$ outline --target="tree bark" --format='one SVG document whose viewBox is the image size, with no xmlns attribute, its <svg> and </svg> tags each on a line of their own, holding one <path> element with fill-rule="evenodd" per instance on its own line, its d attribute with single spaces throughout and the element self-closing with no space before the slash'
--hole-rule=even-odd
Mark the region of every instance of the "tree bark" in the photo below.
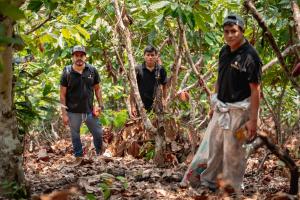
<svg viewBox="0 0 300 200">
<path fill-rule="evenodd" d="M 133 56 L 132 47 L 131 36 L 130 32 L 126 26 L 124 25 L 119 5 L 118 0 L 114 0 L 114 4 L 116 16 L 117 24 L 116 24 L 119 31 L 120 36 L 123 38 L 125 45 L 128 58 L 129 62 L 129 71 L 130 83 L 134 96 L 135 101 L 137 105 L 138 110 L 142 118 L 146 130 L 153 132 L 156 132 L 156 128 L 153 126 L 151 122 L 147 116 L 139 93 L 136 76 L 135 68 L 136 64 L 135 60 Z"/>
<path fill-rule="evenodd" d="M 164 124 L 165 126 L 164 119 L 164 115 L 162 99 L 163 94 L 162 93 L 162 86 L 158 85 L 156 89 L 156 96 L 153 105 L 154 112 L 156 113 L 157 117 L 157 131 L 155 135 L 155 152 L 154 161 L 157 165 L 158 166 L 162 168 L 165 163 L 165 158 L 164 153 L 166 149 L 165 132 Z"/>
<path fill-rule="evenodd" d="M 291 1 L 291 5 L 293 12 L 294 21 L 295 23 L 296 33 L 298 37 L 298 41 L 300 41 L 300 10 L 298 4 L 297 5 L 296 1 Z"/>
<path fill-rule="evenodd" d="M 0 62 L 1 66 L 0 75 L 0 156 L 1 160 L 0 165 L 0 184 L 5 180 L 12 181 L 23 182 L 23 178 L 24 176 L 22 168 L 22 154 L 23 148 L 21 144 L 20 138 L 18 136 L 18 130 L 16 121 L 16 117 L 15 113 L 13 109 L 12 86 L 13 69 L 12 68 L 12 52 L 13 54 L 12 44 L 0 44 L 2 51 L 0 51 Z M 12 37 L 13 33 L 13 20 L 7 17 L 2 21 L 0 22 L 4 28 L 6 37 Z"/>
<path fill-rule="evenodd" d="M 183 52 L 182 43 L 182 36 L 183 35 L 179 34 L 179 41 L 178 46 L 175 39 L 173 35 L 170 38 L 174 46 L 175 52 L 176 53 L 174 63 L 171 70 L 172 72 L 171 76 L 170 77 L 170 92 L 168 96 L 169 101 L 170 100 L 174 98 L 177 84 L 178 80 L 179 67 L 180 69 L 182 62 L 182 50 Z"/>
<path fill-rule="evenodd" d="M 245 8 L 251 12 L 254 18 L 255 18 L 259 25 L 262 29 L 267 37 L 268 41 L 269 39 L 270 44 L 277 56 L 280 64 L 285 74 L 291 82 L 294 88 L 300 93 L 300 88 L 296 81 L 291 75 L 288 68 L 287 67 L 283 57 L 270 30 L 268 28 L 266 23 L 261 15 L 257 10 L 252 0 L 246 0 L 244 3 Z"/>
</svg>

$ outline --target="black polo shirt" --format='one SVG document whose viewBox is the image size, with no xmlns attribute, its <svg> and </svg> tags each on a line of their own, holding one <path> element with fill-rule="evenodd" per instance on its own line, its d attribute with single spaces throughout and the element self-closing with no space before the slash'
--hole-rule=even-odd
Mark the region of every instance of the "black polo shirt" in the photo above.
<svg viewBox="0 0 300 200">
<path fill-rule="evenodd" d="M 226 45 L 221 49 L 219 57 L 218 80 L 218 84 L 219 88 L 218 91 L 218 99 L 224 102 L 236 102 L 241 101 L 247 98 L 251 95 L 251 91 L 249 83 L 260 83 L 261 79 L 262 63 L 259 57 L 257 52 L 251 44 L 247 40 L 243 45 L 233 52 L 230 51 L 230 46 Z"/>
<path fill-rule="evenodd" d="M 167 82 L 167 74 L 165 70 L 162 66 L 157 65 L 153 71 L 148 70 L 145 65 L 145 63 L 144 63 L 136 68 L 137 78 L 137 82 L 139 90 L 145 109 L 149 111 L 150 110 L 152 109 L 152 106 L 155 95 L 154 93 L 155 89 L 158 84 L 165 85 Z M 156 79 L 156 73 L 158 76 L 158 82 Z"/>
<path fill-rule="evenodd" d="M 96 68 L 88 64 L 86 64 L 82 74 L 76 72 L 72 66 L 69 75 L 65 67 L 61 76 L 60 82 L 61 86 L 67 87 L 66 101 L 67 111 L 74 113 L 88 113 L 92 112 L 93 106 L 94 90 L 94 86 L 100 82 L 100 78 Z"/>
</svg>

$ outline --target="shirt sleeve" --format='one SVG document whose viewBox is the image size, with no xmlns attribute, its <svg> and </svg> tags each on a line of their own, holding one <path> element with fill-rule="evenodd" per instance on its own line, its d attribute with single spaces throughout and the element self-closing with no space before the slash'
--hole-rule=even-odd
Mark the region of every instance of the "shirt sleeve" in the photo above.
<svg viewBox="0 0 300 200">
<path fill-rule="evenodd" d="M 66 87 L 68 86 L 67 80 L 67 76 L 66 69 L 64 69 L 61 75 L 60 81 L 60 85 Z"/>
<path fill-rule="evenodd" d="M 166 70 L 162 67 L 160 71 L 160 78 L 161 76 L 160 80 L 160 84 L 165 85 L 167 82 L 167 74 Z"/>
<path fill-rule="evenodd" d="M 256 57 L 252 55 L 249 55 L 247 59 L 248 61 L 247 73 L 248 75 L 248 82 L 251 83 L 260 83 L 261 81 L 262 67 L 262 63 L 258 56 Z"/>
<path fill-rule="evenodd" d="M 100 76 L 96 68 L 94 68 L 95 73 L 94 80 L 94 85 L 99 84 L 101 81 Z"/>
</svg>

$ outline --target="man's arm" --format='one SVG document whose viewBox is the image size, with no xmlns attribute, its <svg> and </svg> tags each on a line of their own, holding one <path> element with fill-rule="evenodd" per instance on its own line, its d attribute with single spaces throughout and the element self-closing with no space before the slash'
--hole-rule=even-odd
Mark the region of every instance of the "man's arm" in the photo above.
<svg viewBox="0 0 300 200">
<path fill-rule="evenodd" d="M 101 112 L 104 105 L 103 104 L 102 94 L 102 90 L 100 84 L 96 84 L 95 86 L 94 84 L 94 88 L 96 99 L 100 108 L 101 108 Z"/>
<path fill-rule="evenodd" d="M 69 120 L 67 115 L 66 108 L 67 108 L 66 105 L 66 99 L 67 87 L 61 86 L 60 87 L 60 101 L 61 105 L 62 117 L 64 124 L 67 125 Z"/>
<path fill-rule="evenodd" d="M 210 109 L 208 113 L 208 115 L 211 119 L 212 118 L 214 111 L 214 105 L 212 101 L 212 97 L 214 96 L 211 96 L 211 103 L 210 101 L 211 104 Z M 217 81 L 214 85 L 214 90 L 215 90 L 213 95 L 217 95 L 219 88 L 218 82 Z"/>
<path fill-rule="evenodd" d="M 250 99 L 250 118 L 246 125 L 248 131 L 249 137 L 250 140 L 254 138 L 256 136 L 257 122 L 258 117 L 258 113 L 260 98 L 260 84 L 258 83 L 250 83 L 251 94 Z"/>
</svg>

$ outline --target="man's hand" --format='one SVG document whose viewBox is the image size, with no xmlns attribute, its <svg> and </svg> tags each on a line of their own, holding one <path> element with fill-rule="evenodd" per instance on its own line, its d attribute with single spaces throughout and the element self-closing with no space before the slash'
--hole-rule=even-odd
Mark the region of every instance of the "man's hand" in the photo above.
<svg viewBox="0 0 300 200">
<path fill-rule="evenodd" d="M 99 117 L 102 112 L 101 108 L 97 106 L 94 106 L 93 108 L 93 112 L 92 112 L 94 117 Z"/>
<path fill-rule="evenodd" d="M 247 130 L 248 136 L 248 141 L 250 141 L 254 140 L 257 134 L 257 120 L 251 120 L 247 121 L 245 125 Z"/>
<path fill-rule="evenodd" d="M 69 123 L 69 118 L 67 114 L 63 114 L 62 117 L 63 122 L 66 127 Z"/>
</svg>

